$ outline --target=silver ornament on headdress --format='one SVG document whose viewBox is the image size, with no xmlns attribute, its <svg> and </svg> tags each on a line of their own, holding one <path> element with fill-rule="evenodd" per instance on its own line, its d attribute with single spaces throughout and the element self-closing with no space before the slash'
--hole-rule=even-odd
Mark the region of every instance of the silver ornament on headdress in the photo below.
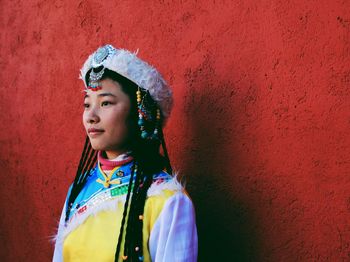
<svg viewBox="0 0 350 262">
<path fill-rule="evenodd" d="M 94 54 L 91 63 L 92 69 L 89 76 L 89 85 L 91 88 L 95 88 L 99 86 L 99 81 L 102 77 L 103 76 L 105 67 L 103 66 L 103 62 L 110 56 L 114 54 L 117 51 L 110 45 L 106 45 L 104 46 L 99 48 Z M 95 72 L 95 69 L 97 69 L 102 66 L 102 68 L 97 72 Z"/>
</svg>

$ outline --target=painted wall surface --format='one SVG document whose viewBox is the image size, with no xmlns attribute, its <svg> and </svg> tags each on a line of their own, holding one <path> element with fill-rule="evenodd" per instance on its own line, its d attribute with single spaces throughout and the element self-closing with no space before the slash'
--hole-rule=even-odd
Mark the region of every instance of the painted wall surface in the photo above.
<svg viewBox="0 0 350 262">
<path fill-rule="evenodd" d="M 175 106 L 165 131 L 172 164 L 182 175 L 186 175 L 187 187 L 196 207 L 199 236 L 200 261 L 350 261 L 350 41 L 350 2 L 317 0 L 303 1 L 275 0 L 217 1 L 76 1 L 60 0 L 50 1 L 0 1 L 0 158 L 1 178 L 0 261 L 50 261 L 53 249 L 49 241 L 55 230 L 67 189 L 73 178 L 84 141 L 84 133 L 81 123 L 83 83 L 78 79 L 79 70 L 89 54 L 102 44 L 110 43 L 133 51 L 139 49 L 139 55 L 160 70 L 174 89 Z"/>
</svg>

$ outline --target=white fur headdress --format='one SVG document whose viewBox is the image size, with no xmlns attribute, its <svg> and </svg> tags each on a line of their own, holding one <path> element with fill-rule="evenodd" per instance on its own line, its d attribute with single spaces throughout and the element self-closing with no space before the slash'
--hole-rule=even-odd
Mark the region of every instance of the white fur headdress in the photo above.
<svg viewBox="0 0 350 262">
<path fill-rule="evenodd" d="M 85 87 L 88 87 L 88 83 L 86 83 L 86 73 L 92 68 L 97 68 L 102 66 L 119 74 L 130 80 L 136 84 L 141 88 L 149 92 L 150 96 L 156 101 L 159 106 L 165 120 L 170 114 L 173 102 L 172 92 L 170 88 L 159 72 L 153 67 L 136 56 L 136 53 L 132 53 L 127 50 L 114 48 L 112 45 L 106 45 L 101 47 L 91 55 L 89 57 L 84 64 L 81 70 L 80 78 L 84 81 Z"/>
</svg>

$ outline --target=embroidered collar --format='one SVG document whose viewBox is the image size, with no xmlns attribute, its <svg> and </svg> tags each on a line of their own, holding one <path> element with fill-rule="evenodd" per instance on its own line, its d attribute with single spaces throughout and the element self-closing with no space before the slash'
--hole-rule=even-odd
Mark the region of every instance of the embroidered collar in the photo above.
<svg viewBox="0 0 350 262">
<path fill-rule="evenodd" d="M 98 164 L 99 173 L 98 171 L 98 176 L 99 178 L 95 181 L 102 184 L 105 188 L 109 188 L 111 184 L 112 185 L 119 185 L 122 183 L 122 179 L 120 178 L 124 177 L 125 173 L 123 170 L 120 170 L 120 166 L 117 166 L 109 172 L 106 172 L 106 173 L 102 170 L 100 162 Z"/>
</svg>

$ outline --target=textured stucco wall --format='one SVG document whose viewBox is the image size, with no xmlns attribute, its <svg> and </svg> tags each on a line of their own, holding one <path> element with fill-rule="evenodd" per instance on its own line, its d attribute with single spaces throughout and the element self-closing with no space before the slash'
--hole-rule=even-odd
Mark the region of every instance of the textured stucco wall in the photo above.
<svg viewBox="0 0 350 262">
<path fill-rule="evenodd" d="M 186 178 L 189 191 L 196 205 L 200 244 L 200 261 L 350 261 L 350 138 L 348 132 L 350 125 L 350 3 L 346 1 L 284 1 L 280 0 L 214 1 L 45 1 L 0 1 L 0 120 L 1 213 L 0 226 L 0 261 L 49 261 L 52 254 L 52 247 L 48 240 L 54 232 L 66 191 L 73 177 L 83 142 L 83 132 L 81 124 L 82 100 L 81 90 L 84 85 L 78 79 L 78 72 L 84 60 L 97 46 L 108 42 L 132 50 L 139 48 L 139 55 L 158 68 L 173 87 L 176 101 L 174 111 L 166 129 L 169 151 L 173 164 Z"/>
</svg>

